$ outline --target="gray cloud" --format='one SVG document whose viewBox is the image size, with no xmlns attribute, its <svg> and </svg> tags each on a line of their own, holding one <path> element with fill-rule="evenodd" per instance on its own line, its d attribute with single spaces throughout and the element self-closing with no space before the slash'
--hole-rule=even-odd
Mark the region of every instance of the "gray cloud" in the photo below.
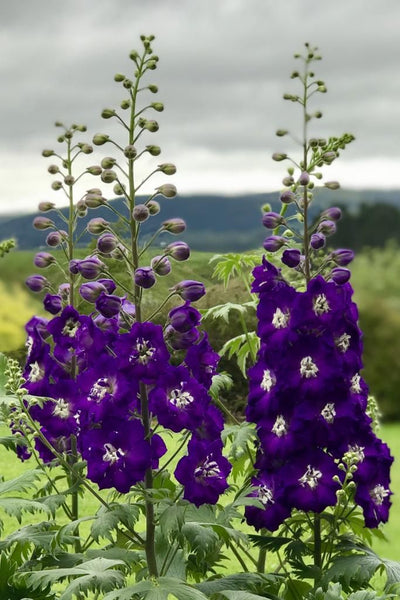
<svg viewBox="0 0 400 600">
<path fill-rule="evenodd" d="M 51 146 L 56 134 L 51 125 L 57 119 L 87 123 L 92 134 L 109 126 L 98 117 L 102 107 L 119 105 L 122 89 L 112 81 L 115 72 L 131 73 L 133 64 L 128 58 L 129 49 L 138 47 L 140 33 L 157 35 L 153 48 L 160 56 L 159 68 L 150 79 L 158 84 L 166 109 L 159 119 L 161 127 L 158 139 L 168 159 L 184 165 L 182 176 L 183 191 L 211 189 L 217 179 L 216 164 L 220 170 L 219 185 L 231 181 L 228 192 L 279 187 L 279 178 L 273 183 L 277 171 L 267 157 L 288 142 L 274 138 L 275 128 L 288 125 L 296 131 L 299 115 L 292 103 L 284 103 L 281 98 L 284 91 L 295 91 L 296 82 L 288 77 L 296 65 L 292 55 L 307 41 L 319 46 L 324 60 L 316 66 L 316 72 L 326 81 L 329 92 L 316 98 L 316 108 L 322 108 L 325 117 L 317 123 L 321 136 L 353 131 L 358 140 L 346 154 L 346 174 L 352 161 L 368 166 L 373 161 L 399 161 L 400 105 L 400 42 L 398 36 L 400 21 L 400 4 L 395 0 L 359 0 L 322 3 L 316 0 L 159 0 L 69 0 L 65 2 L 20 0 L 3 4 L 0 28 L 0 45 L 3 57 L 0 66 L 2 86 L 0 94 L 0 157 L 3 161 L 3 172 L 0 188 L 0 211 L 5 209 L 4 200 L 13 201 L 13 207 L 24 207 L 29 199 L 36 201 L 48 186 L 45 169 L 37 158 L 42 148 Z M 359 172 L 353 184 L 362 185 L 362 176 Z M 22 165 L 26 176 L 18 175 Z M 265 183 L 261 174 L 265 168 Z"/>
</svg>

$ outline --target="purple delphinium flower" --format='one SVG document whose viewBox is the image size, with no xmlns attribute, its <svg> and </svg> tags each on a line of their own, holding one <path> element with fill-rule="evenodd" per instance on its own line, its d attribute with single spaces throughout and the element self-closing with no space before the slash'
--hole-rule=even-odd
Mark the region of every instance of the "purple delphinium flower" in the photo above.
<svg viewBox="0 0 400 600">
<path fill-rule="evenodd" d="M 108 294 L 102 291 L 96 300 L 95 303 L 96 308 L 100 314 L 107 318 L 111 318 L 119 314 L 122 306 L 122 298 L 111 294 Z"/>
<path fill-rule="evenodd" d="M 182 299 L 186 301 L 193 302 L 199 300 L 206 292 L 204 284 L 200 282 L 192 280 L 183 280 L 170 289 L 178 294 L 179 294 Z"/>
<path fill-rule="evenodd" d="M 265 239 L 263 245 L 264 249 L 268 252 L 275 252 L 278 250 L 287 243 L 288 239 L 282 236 L 275 235 L 271 236 L 270 236 Z"/>
<path fill-rule="evenodd" d="M 285 486 L 282 478 L 273 473 L 266 472 L 261 475 L 252 479 L 252 484 L 256 489 L 248 495 L 256 498 L 262 503 L 262 508 L 255 506 L 247 506 L 245 510 L 245 514 L 247 522 L 258 530 L 266 528 L 270 531 L 275 531 L 281 524 L 291 513 L 291 509 L 285 497 Z"/>
<path fill-rule="evenodd" d="M 97 299 L 102 292 L 107 292 L 106 288 L 103 284 L 98 281 L 91 281 L 82 284 L 79 289 L 79 293 L 86 301 L 91 303 L 95 303 Z"/>
<path fill-rule="evenodd" d="M 299 265 L 301 261 L 301 254 L 300 250 L 295 248 L 290 248 L 292 249 L 287 249 L 283 252 L 281 261 L 287 266 L 291 268 L 296 268 L 294 267 L 300 266 Z"/>
<path fill-rule="evenodd" d="M 31 291 L 36 292 L 40 292 L 44 290 L 49 284 L 47 279 L 43 276 L 38 274 L 35 274 L 28 277 L 25 282 L 27 286 Z"/>
<path fill-rule="evenodd" d="M 193 327 L 189 330 L 185 332 L 180 332 L 170 325 L 168 325 L 165 330 L 164 337 L 169 346 L 175 350 L 180 350 L 190 348 L 198 339 L 200 334 L 197 328 Z"/>
<path fill-rule="evenodd" d="M 185 359 L 185 363 L 197 381 L 209 389 L 211 385 L 213 376 L 216 374 L 216 368 L 220 358 L 218 354 L 214 351 L 208 341 L 208 337 L 205 332 L 200 342 L 196 344 L 192 344 L 187 351 Z"/>
<path fill-rule="evenodd" d="M 197 506 L 199 506 L 205 503 L 215 504 L 222 493 L 227 489 L 228 485 L 226 479 L 231 469 L 229 461 L 222 455 L 221 450 L 222 445 L 220 441 L 208 442 L 210 441 L 201 441 L 193 436 L 188 445 L 188 455 L 183 457 L 179 462 L 175 471 L 175 477 L 184 487 L 184 498 L 188 500 Z"/>
<path fill-rule="evenodd" d="M 161 439 L 156 433 L 150 441 L 146 439 L 143 425 L 139 419 L 116 419 L 110 416 L 104 422 L 102 428 L 94 428 L 83 432 L 80 437 L 80 443 L 82 456 L 87 462 L 87 475 L 90 480 L 98 484 L 100 489 L 113 487 L 121 493 L 127 493 L 134 484 L 144 479 L 146 469 L 157 467 L 158 459 L 165 453 L 166 448 Z"/>
<path fill-rule="evenodd" d="M 193 430 L 200 425 L 203 420 L 203 414 L 209 404 L 210 399 L 204 387 L 191 377 L 189 372 L 184 366 L 174 367 L 170 366 L 164 373 L 161 373 L 156 384 L 149 393 L 149 404 L 151 412 L 157 417 L 159 423 L 165 427 L 177 432 L 183 429 Z"/>
<path fill-rule="evenodd" d="M 164 370 L 168 364 L 169 358 L 169 353 L 166 347 L 163 336 L 163 331 L 161 326 L 148 322 L 142 323 L 134 323 L 129 333 L 121 334 L 115 344 L 114 349 L 120 360 L 120 367 L 137 378 L 141 378 L 146 383 L 153 383 Z"/>
<path fill-rule="evenodd" d="M 88 317 L 80 315 L 76 309 L 71 306 L 66 306 L 63 310 L 60 316 L 53 318 L 48 324 L 48 330 L 52 335 L 55 343 L 63 347 L 77 347 L 77 335 L 84 322 L 90 318 Z"/>
</svg>

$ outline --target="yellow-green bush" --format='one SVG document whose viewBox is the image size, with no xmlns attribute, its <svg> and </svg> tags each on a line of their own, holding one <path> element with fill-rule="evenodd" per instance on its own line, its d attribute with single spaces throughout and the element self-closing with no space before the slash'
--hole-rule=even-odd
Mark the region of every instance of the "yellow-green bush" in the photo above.
<svg viewBox="0 0 400 600">
<path fill-rule="evenodd" d="M 0 351 L 8 352 L 19 348 L 24 345 L 25 337 L 24 325 L 36 311 L 37 306 L 26 291 L 17 284 L 12 284 L 8 286 L 0 280 Z"/>
</svg>

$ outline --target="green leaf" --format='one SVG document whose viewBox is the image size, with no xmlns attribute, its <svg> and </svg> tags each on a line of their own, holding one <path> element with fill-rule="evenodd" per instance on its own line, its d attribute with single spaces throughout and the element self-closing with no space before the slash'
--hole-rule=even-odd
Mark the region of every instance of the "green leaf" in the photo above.
<svg viewBox="0 0 400 600">
<path fill-rule="evenodd" d="M 182 527 L 181 531 L 187 540 L 192 551 L 199 555 L 204 555 L 218 543 L 218 536 L 214 530 L 209 527 L 209 524 L 204 524 L 196 522 L 187 522 Z"/>
<path fill-rule="evenodd" d="M 139 595 L 148 600 L 166 600 L 170 594 L 179 600 L 208 600 L 208 598 L 199 590 L 180 579 L 169 577 L 161 577 L 157 579 L 145 580 L 131 586 L 118 590 L 112 592 L 105 595 L 103 600 L 131 600 L 134 596 Z M 60 600 L 64 600 L 62 597 Z"/>
<path fill-rule="evenodd" d="M 232 461 L 232 462 L 237 460 L 245 454 L 247 454 L 249 446 L 253 446 L 256 439 L 256 432 L 253 424 L 246 422 L 239 423 L 241 424 L 226 425 L 222 433 L 222 439 L 225 444 L 228 439 L 231 443 L 229 450 L 229 457 Z"/>
<path fill-rule="evenodd" d="M 297 600 L 300 598 L 304 598 L 308 592 L 312 589 L 311 585 L 305 581 L 288 578 L 286 582 L 285 588 L 281 597 L 285 600 Z"/>
<path fill-rule="evenodd" d="M 113 540 L 112 532 L 121 524 L 125 525 L 128 529 L 132 529 L 139 516 L 139 510 L 137 506 L 130 504 L 123 504 L 115 503 L 110 505 L 107 507 L 101 506 L 97 513 L 91 528 L 91 534 L 96 542 L 101 538 L 106 538 L 112 542 Z"/>
<path fill-rule="evenodd" d="M 291 542 L 291 538 L 280 536 L 268 536 L 249 534 L 249 539 L 254 545 L 260 548 L 271 551 L 276 552 L 282 547 L 290 542 Z"/>
<path fill-rule="evenodd" d="M 233 384 L 233 380 L 231 376 L 225 372 L 215 374 L 212 379 L 212 384 L 209 392 L 211 396 L 214 400 L 218 400 L 222 390 L 228 390 L 232 388 Z"/>
<path fill-rule="evenodd" d="M 244 377 L 246 377 L 247 365 L 246 365 L 248 356 L 252 357 L 257 354 L 259 346 L 259 339 L 256 332 L 252 331 L 245 334 L 239 335 L 227 341 L 223 346 L 219 352 L 221 356 L 227 355 L 229 359 L 236 355 L 238 365 Z"/>
<path fill-rule="evenodd" d="M 205 594 L 209 596 L 226 591 L 249 591 L 253 592 L 256 590 L 264 593 L 265 589 L 272 584 L 274 585 L 278 582 L 280 585 L 281 577 L 270 574 L 266 575 L 255 573 L 238 573 L 206 581 L 196 584 L 196 588 L 200 590 Z"/>
<path fill-rule="evenodd" d="M 246 313 L 249 306 L 254 307 L 254 303 L 250 302 L 240 304 L 236 303 L 227 302 L 227 303 L 211 307 L 204 311 L 202 315 L 204 319 L 210 318 L 217 319 L 222 318 L 227 324 L 229 321 L 229 313 L 232 311 L 236 311 L 242 314 Z"/>
<path fill-rule="evenodd" d="M 71 568 L 66 568 L 54 569 L 30 572 L 21 572 L 15 575 L 15 579 L 18 583 L 20 581 L 35 589 L 43 589 L 47 586 L 60 581 L 68 577 L 75 577 L 60 596 L 58 600 L 69 600 L 79 592 L 85 593 L 90 590 L 104 592 L 106 592 L 121 586 L 124 582 L 124 576 L 122 572 L 114 570 L 114 566 L 119 566 L 125 564 L 119 560 L 111 560 L 103 558 L 96 558 Z"/>
<path fill-rule="evenodd" d="M 229 600 L 262 600 L 266 598 L 275 598 L 275 596 L 271 595 L 266 592 L 263 596 L 249 592 L 245 591 L 233 590 L 219 590 L 219 595 L 223 596 Z"/>
<path fill-rule="evenodd" d="M 22 517 L 22 513 L 25 512 L 34 513 L 40 511 L 45 512 L 50 515 L 51 513 L 50 509 L 44 504 L 40 502 L 22 498 L 16 497 L 4 497 L 0 499 L 0 508 L 6 512 L 9 515 L 14 517 L 20 522 Z"/>
<path fill-rule="evenodd" d="M 35 488 L 34 482 L 40 478 L 40 473 L 34 470 L 30 470 L 23 473 L 17 477 L 11 480 L 0 482 L 0 496 L 7 493 L 14 492 L 18 493 L 22 493 L 30 491 Z"/>
</svg>

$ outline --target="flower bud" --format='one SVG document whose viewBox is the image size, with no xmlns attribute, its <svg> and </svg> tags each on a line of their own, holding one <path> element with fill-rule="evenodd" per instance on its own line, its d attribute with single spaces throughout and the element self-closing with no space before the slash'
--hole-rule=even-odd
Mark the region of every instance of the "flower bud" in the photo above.
<svg viewBox="0 0 400 600">
<path fill-rule="evenodd" d="M 150 267 L 140 267 L 135 270 L 134 278 L 135 284 L 143 288 L 147 289 L 153 286 L 156 282 L 156 278 L 153 269 Z"/>
<path fill-rule="evenodd" d="M 101 167 L 104 169 L 109 169 L 113 167 L 116 163 L 116 159 L 112 157 L 104 157 L 101 162 Z"/>
<path fill-rule="evenodd" d="M 322 159 L 325 164 L 331 164 L 337 157 L 337 153 L 333 151 L 330 151 L 323 154 L 322 155 Z"/>
<path fill-rule="evenodd" d="M 161 149 L 159 146 L 153 145 L 147 145 L 146 148 L 147 152 L 153 156 L 157 156 L 161 153 Z"/>
<path fill-rule="evenodd" d="M 54 191 L 57 191 L 61 189 L 62 187 L 62 182 L 57 180 L 52 182 L 51 187 Z"/>
<path fill-rule="evenodd" d="M 158 88 L 157 85 L 153 84 L 151 84 L 146 88 L 152 93 L 156 93 L 158 92 Z"/>
<path fill-rule="evenodd" d="M 131 89 L 133 86 L 133 82 L 129 78 L 125 78 L 123 82 L 122 82 L 125 89 Z"/>
<path fill-rule="evenodd" d="M 337 265 L 341 266 L 345 266 L 349 264 L 354 258 L 354 253 L 352 250 L 348 249 L 338 249 L 333 251 L 332 251 L 329 256 Z"/>
<path fill-rule="evenodd" d="M 69 271 L 73 274 L 77 275 L 79 272 L 78 265 L 80 261 L 78 260 L 80 259 L 71 259 L 69 263 Z"/>
<path fill-rule="evenodd" d="M 56 165 L 50 165 L 47 169 L 50 174 L 55 174 L 59 173 L 59 167 Z"/>
<path fill-rule="evenodd" d="M 33 261 L 35 265 L 36 266 L 40 268 L 45 268 L 56 262 L 56 260 L 54 256 L 49 253 L 45 252 L 38 252 L 35 256 Z"/>
<path fill-rule="evenodd" d="M 123 110 L 125 110 L 129 109 L 131 105 L 131 101 L 129 99 L 125 99 L 121 101 L 120 106 Z"/>
<path fill-rule="evenodd" d="M 162 112 L 164 109 L 164 107 L 163 103 L 159 102 L 153 102 L 152 104 L 151 102 L 151 107 L 158 112 Z"/>
<path fill-rule="evenodd" d="M 47 201 L 44 201 L 39 203 L 38 208 L 41 212 L 47 212 L 52 210 L 55 208 L 55 204 L 51 202 Z"/>
<path fill-rule="evenodd" d="M 264 241 L 263 246 L 266 251 L 270 252 L 274 252 L 278 250 L 284 245 L 287 243 L 287 239 L 285 237 L 281 236 L 280 236 L 275 235 L 267 237 Z"/>
<path fill-rule="evenodd" d="M 50 157 L 54 155 L 54 151 L 49 149 L 46 149 L 42 151 L 42 156 L 45 157 Z"/>
<path fill-rule="evenodd" d="M 186 228 L 186 224 L 184 220 L 180 218 L 172 218 L 167 220 L 162 223 L 162 227 L 164 231 L 167 231 L 172 234 L 178 234 L 183 232 Z"/>
<path fill-rule="evenodd" d="M 101 175 L 102 171 L 102 168 L 98 165 L 92 165 L 94 166 L 89 166 L 86 170 L 88 173 L 94 176 L 98 176 Z"/>
<path fill-rule="evenodd" d="M 105 267 L 104 263 L 96 256 L 92 256 L 78 261 L 76 267 L 81 276 L 88 280 L 92 280 L 99 276 Z"/>
<path fill-rule="evenodd" d="M 96 308 L 101 315 L 107 318 L 111 318 L 115 316 L 120 312 L 122 304 L 122 298 L 115 296 L 104 293 L 106 292 L 101 292 L 95 303 Z"/>
<path fill-rule="evenodd" d="M 281 202 L 285 204 L 289 204 L 295 201 L 296 197 L 296 195 L 291 190 L 287 190 L 283 192 L 280 197 Z"/>
<path fill-rule="evenodd" d="M 56 247 L 60 245 L 63 242 L 64 238 L 61 232 L 57 231 L 53 231 L 48 234 L 46 238 L 46 244 L 51 247 Z M 65 233 L 67 232 L 62 232 Z"/>
<path fill-rule="evenodd" d="M 191 306 L 189 302 L 187 302 L 180 306 L 174 308 L 169 312 L 169 316 L 170 324 L 176 331 L 183 333 L 187 332 L 193 328 L 199 325 L 201 319 L 201 315 L 199 311 L 195 308 Z"/>
<path fill-rule="evenodd" d="M 115 282 L 111 279 L 107 278 L 101 278 L 97 280 L 97 282 L 103 285 L 108 293 L 111 294 L 115 291 L 116 287 L 116 286 Z"/>
<path fill-rule="evenodd" d="M 287 154 L 283 153 L 274 153 L 272 156 L 272 160 L 279 162 L 284 160 L 287 158 Z"/>
<path fill-rule="evenodd" d="M 115 110 L 107 108 L 101 112 L 101 117 L 104 119 L 108 119 L 116 115 Z"/>
<path fill-rule="evenodd" d="M 289 187 L 294 184 L 294 178 L 291 176 L 287 176 L 283 178 L 282 183 L 284 186 Z"/>
<path fill-rule="evenodd" d="M 340 188 L 340 185 L 338 181 L 327 181 L 329 182 L 325 182 L 324 185 L 325 187 L 332 190 L 336 190 Z"/>
<path fill-rule="evenodd" d="M 288 132 L 287 130 L 283 129 L 278 129 L 276 132 L 276 136 L 281 137 L 285 136 Z"/>
<path fill-rule="evenodd" d="M 114 81 L 119 82 L 123 82 L 125 79 L 125 75 L 121 74 L 122 73 L 118 73 L 114 75 Z"/>
<path fill-rule="evenodd" d="M 105 144 L 109 139 L 109 136 L 105 134 L 99 134 L 101 133 L 97 134 L 93 137 L 93 145 L 94 143 L 97 147 L 98 146 Z"/>
<path fill-rule="evenodd" d="M 168 198 L 171 198 L 176 196 L 177 192 L 175 185 L 171 184 L 164 184 L 155 189 L 159 192 L 158 193 Z"/>
<path fill-rule="evenodd" d="M 285 222 L 283 216 L 275 212 L 267 212 L 263 215 L 262 219 L 262 225 L 268 229 L 274 229 Z"/>
<path fill-rule="evenodd" d="M 168 258 L 164 256 L 159 255 L 152 258 L 151 262 L 151 266 L 154 271 L 156 275 L 163 276 L 168 275 L 171 271 L 171 264 Z"/>
<path fill-rule="evenodd" d="M 139 127 L 140 127 L 149 131 L 150 132 L 154 132 L 158 131 L 159 127 L 159 126 L 156 120 L 139 119 L 138 123 Z"/>
<path fill-rule="evenodd" d="M 190 248 L 185 242 L 181 241 L 177 241 L 171 243 L 165 247 L 164 251 L 166 255 L 170 256 L 174 259 L 178 261 L 183 261 L 188 259 L 190 255 Z"/>
<path fill-rule="evenodd" d="M 175 292 L 184 300 L 191 302 L 199 300 L 206 293 L 204 283 L 192 280 L 182 280 L 170 289 Z"/>
<path fill-rule="evenodd" d="M 100 252 L 104 254 L 109 254 L 117 248 L 118 242 L 117 238 L 111 233 L 104 233 L 98 238 L 97 243 L 97 247 Z"/>
<path fill-rule="evenodd" d="M 64 178 L 64 184 L 68 186 L 73 186 L 75 182 L 75 178 L 71 175 L 66 175 Z"/>
<path fill-rule="evenodd" d="M 113 187 L 113 192 L 118 196 L 123 196 L 125 193 L 125 189 L 126 189 L 124 184 L 121 184 L 117 182 Z"/>
<path fill-rule="evenodd" d="M 110 169 L 107 169 L 103 171 L 101 175 L 101 180 L 105 183 L 110 183 L 114 182 L 117 178 L 117 176 L 116 172 Z"/>
<path fill-rule="evenodd" d="M 343 267 L 335 267 L 331 272 L 331 277 L 333 281 L 339 285 L 343 285 L 349 281 L 351 274 L 350 270 Z"/>
<path fill-rule="evenodd" d="M 98 281 L 89 281 L 91 282 L 86 282 L 81 285 L 79 289 L 79 293 L 83 299 L 90 303 L 94 303 L 102 292 L 107 292 L 106 288 L 103 284 Z"/>
<path fill-rule="evenodd" d="M 319 223 L 317 230 L 318 232 L 322 233 L 326 236 L 328 236 L 333 235 L 336 231 L 336 225 L 334 221 L 328 220 L 324 220 Z"/>
<path fill-rule="evenodd" d="M 199 337 L 199 332 L 195 327 L 184 333 L 182 333 L 176 330 L 170 325 L 168 325 L 165 330 L 164 337 L 167 343 L 175 350 L 180 350 L 189 348 L 196 342 Z"/>
<path fill-rule="evenodd" d="M 304 171 L 303 171 L 300 176 L 298 180 L 298 183 L 302 186 L 306 186 L 308 185 L 310 181 L 310 177 L 308 172 Z"/>
<path fill-rule="evenodd" d="M 147 205 L 143 204 L 136 204 L 132 212 L 132 215 L 135 221 L 139 222 L 143 222 L 146 221 L 149 217 L 150 213 Z"/>
<path fill-rule="evenodd" d="M 160 211 L 160 205 L 157 201 L 153 200 L 151 200 L 147 202 L 147 207 L 149 210 L 150 215 L 153 216 L 159 213 Z"/>
<path fill-rule="evenodd" d="M 25 282 L 26 286 L 32 291 L 36 293 L 36 292 L 40 292 L 44 290 L 49 284 L 48 280 L 43 276 L 38 274 L 35 274 L 28 277 Z"/>
<path fill-rule="evenodd" d="M 265 213 L 273 211 L 270 203 L 265 203 L 261 208 L 262 213 Z"/>
<path fill-rule="evenodd" d="M 321 233 L 314 233 L 311 235 L 310 242 L 310 246 L 315 250 L 319 249 L 325 246 L 326 240 L 325 236 Z"/>
<path fill-rule="evenodd" d="M 87 144 L 82 144 L 81 149 L 81 151 L 85 154 L 91 154 L 93 151 L 93 147 L 91 145 Z"/>
<path fill-rule="evenodd" d="M 290 248 L 292 249 L 287 249 L 283 252 L 281 260 L 287 266 L 291 268 L 295 268 L 296 267 L 300 264 L 301 260 L 301 255 L 300 250 L 295 248 Z"/>
<path fill-rule="evenodd" d="M 125 157 L 129 159 L 133 159 L 137 156 L 137 152 L 136 148 L 132 145 L 129 145 L 124 148 L 124 153 Z"/>
<path fill-rule="evenodd" d="M 90 220 L 87 225 L 87 230 L 92 234 L 97 235 L 102 233 L 107 230 L 110 224 L 109 222 L 104 219 L 100 217 L 98 217 Z"/>
<path fill-rule="evenodd" d="M 164 163 L 159 165 L 158 166 L 158 170 L 167 175 L 172 175 L 176 173 L 176 167 L 174 164 L 170 163 Z"/>
<path fill-rule="evenodd" d="M 58 293 L 65 302 L 69 302 L 70 286 L 70 284 L 68 283 L 61 283 L 58 289 Z"/>
<path fill-rule="evenodd" d="M 62 307 L 62 300 L 60 296 L 58 295 L 46 294 L 46 295 L 43 300 L 43 305 L 46 311 L 47 311 L 54 315 L 58 314 L 61 311 Z"/>
<path fill-rule="evenodd" d="M 341 209 L 338 207 L 330 207 L 322 212 L 321 215 L 322 218 L 326 218 L 329 220 L 335 221 L 339 221 L 341 219 L 342 213 Z"/>
<path fill-rule="evenodd" d="M 87 208 L 96 208 L 104 204 L 105 204 L 105 200 L 102 196 L 101 191 L 96 189 L 92 189 L 94 190 L 89 190 L 85 196 L 84 197 L 84 203 Z"/>
</svg>

